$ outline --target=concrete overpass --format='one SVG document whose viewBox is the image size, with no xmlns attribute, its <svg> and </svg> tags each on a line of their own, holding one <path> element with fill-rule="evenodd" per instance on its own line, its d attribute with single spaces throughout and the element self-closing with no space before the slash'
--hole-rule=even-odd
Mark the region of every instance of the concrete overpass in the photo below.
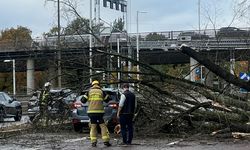
<svg viewBox="0 0 250 150">
<path fill-rule="evenodd" d="M 206 40 L 179 40 L 174 38 L 163 41 L 142 41 L 139 43 L 140 51 L 139 55 L 140 57 L 140 61 L 147 63 L 151 65 L 172 64 L 179 64 L 190 63 L 190 58 L 184 54 L 178 51 L 178 47 L 183 43 L 187 44 L 196 49 L 199 49 L 201 54 L 206 56 L 212 60 L 216 58 L 218 60 L 224 59 L 228 61 L 233 58 L 231 57 L 233 55 L 236 60 L 249 60 L 250 52 L 249 47 L 250 39 L 242 40 L 237 40 L 233 39 L 225 40 L 225 39 L 218 42 L 210 39 Z M 6 48 L 2 47 L 0 42 L 0 71 L 2 72 L 11 71 L 11 68 L 5 63 L 3 63 L 3 60 L 10 59 L 15 59 L 17 63 L 16 64 L 16 71 L 22 71 L 27 73 L 27 93 L 30 93 L 35 88 L 34 81 L 34 72 L 37 70 L 49 70 L 51 65 L 48 60 L 56 61 L 58 52 L 58 49 L 56 49 L 56 41 L 42 41 L 46 45 L 41 45 L 36 42 L 32 43 L 30 47 L 10 48 Z M 69 46 L 70 40 L 69 43 L 63 43 L 67 46 L 61 48 L 62 56 L 63 61 L 69 59 L 67 58 L 88 56 L 89 51 L 88 44 L 74 43 Z M 131 43 L 127 43 L 127 41 L 121 41 L 120 45 L 124 55 L 128 54 L 131 48 L 132 56 L 136 56 L 136 46 L 132 39 Z M 103 37 L 102 39 L 110 44 L 110 48 L 116 51 L 117 47 L 117 39 L 122 37 L 117 35 L 114 37 L 110 38 Z M 108 62 L 104 57 L 100 56 L 99 57 L 102 62 Z M 102 48 L 102 47 L 96 44 L 96 48 Z M 102 63 L 101 63 L 98 65 L 107 65 Z M 128 45 L 132 46 L 129 49 Z"/>
</svg>

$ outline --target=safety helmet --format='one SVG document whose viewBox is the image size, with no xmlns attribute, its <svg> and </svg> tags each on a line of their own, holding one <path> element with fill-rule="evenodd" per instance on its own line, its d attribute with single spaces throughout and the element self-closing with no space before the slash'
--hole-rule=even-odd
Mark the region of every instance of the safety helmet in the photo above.
<svg viewBox="0 0 250 150">
<path fill-rule="evenodd" d="M 95 79 L 92 83 L 92 85 L 98 84 L 100 83 L 96 80 Z"/>
<path fill-rule="evenodd" d="M 50 87 L 51 85 L 51 83 L 50 82 L 46 82 L 44 85 L 44 87 Z"/>
</svg>

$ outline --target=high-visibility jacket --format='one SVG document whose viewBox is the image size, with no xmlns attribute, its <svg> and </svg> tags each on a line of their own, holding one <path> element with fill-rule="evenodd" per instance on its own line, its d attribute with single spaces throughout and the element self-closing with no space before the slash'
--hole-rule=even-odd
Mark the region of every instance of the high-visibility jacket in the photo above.
<svg viewBox="0 0 250 150">
<path fill-rule="evenodd" d="M 88 95 L 88 103 L 89 101 L 88 109 L 87 113 L 104 113 L 104 105 L 103 107 L 104 94 L 100 87 L 96 85 L 95 85 L 89 90 Z"/>
<path fill-rule="evenodd" d="M 41 95 L 42 95 L 41 100 L 41 105 L 48 105 L 49 97 L 49 93 L 50 95 L 49 91 L 45 91 L 47 90 L 43 91 Z"/>
</svg>

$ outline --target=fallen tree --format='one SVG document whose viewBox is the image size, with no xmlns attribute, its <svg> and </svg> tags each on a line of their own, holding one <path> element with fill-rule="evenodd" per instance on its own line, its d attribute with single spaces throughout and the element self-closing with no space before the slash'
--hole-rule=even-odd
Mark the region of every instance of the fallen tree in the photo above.
<svg viewBox="0 0 250 150">
<path fill-rule="evenodd" d="M 148 119 L 147 126 L 151 126 L 151 130 L 155 130 L 159 129 L 164 132 L 174 132 L 188 129 L 186 128 L 198 129 L 194 125 L 203 126 L 210 125 L 210 133 L 214 130 L 219 130 L 229 128 L 231 132 L 249 132 L 250 125 L 248 125 L 250 112 L 250 104 L 247 98 L 223 92 L 223 90 L 214 89 L 198 83 L 189 82 L 189 81 L 173 77 L 163 74 L 158 74 L 159 76 L 158 80 L 150 81 L 145 80 L 140 81 L 140 90 L 144 98 L 140 102 L 143 114 L 144 119 Z M 193 58 L 210 70 L 216 75 L 228 82 L 230 84 L 247 89 L 250 89 L 250 84 L 234 76 L 224 69 L 207 59 L 191 48 L 184 46 L 179 49 L 184 53 Z M 142 122 L 141 126 L 146 124 L 144 120 Z"/>
</svg>

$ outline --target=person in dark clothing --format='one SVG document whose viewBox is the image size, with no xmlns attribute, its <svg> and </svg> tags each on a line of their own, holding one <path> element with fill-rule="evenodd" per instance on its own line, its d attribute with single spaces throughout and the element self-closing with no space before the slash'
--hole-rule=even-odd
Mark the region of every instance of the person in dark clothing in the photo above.
<svg viewBox="0 0 250 150">
<path fill-rule="evenodd" d="M 128 85 L 127 83 L 123 85 L 124 92 L 121 95 L 117 115 L 118 120 L 119 118 L 120 123 L 123 142 L 122 144 L 128 144 L 128 145 L 132 143 L 133 135 L 133 121 L 135 110 L 136 101 L 135 98 L 135 94 L 130 91 L 129 88 L 129 83 Z"/>
</svg>

